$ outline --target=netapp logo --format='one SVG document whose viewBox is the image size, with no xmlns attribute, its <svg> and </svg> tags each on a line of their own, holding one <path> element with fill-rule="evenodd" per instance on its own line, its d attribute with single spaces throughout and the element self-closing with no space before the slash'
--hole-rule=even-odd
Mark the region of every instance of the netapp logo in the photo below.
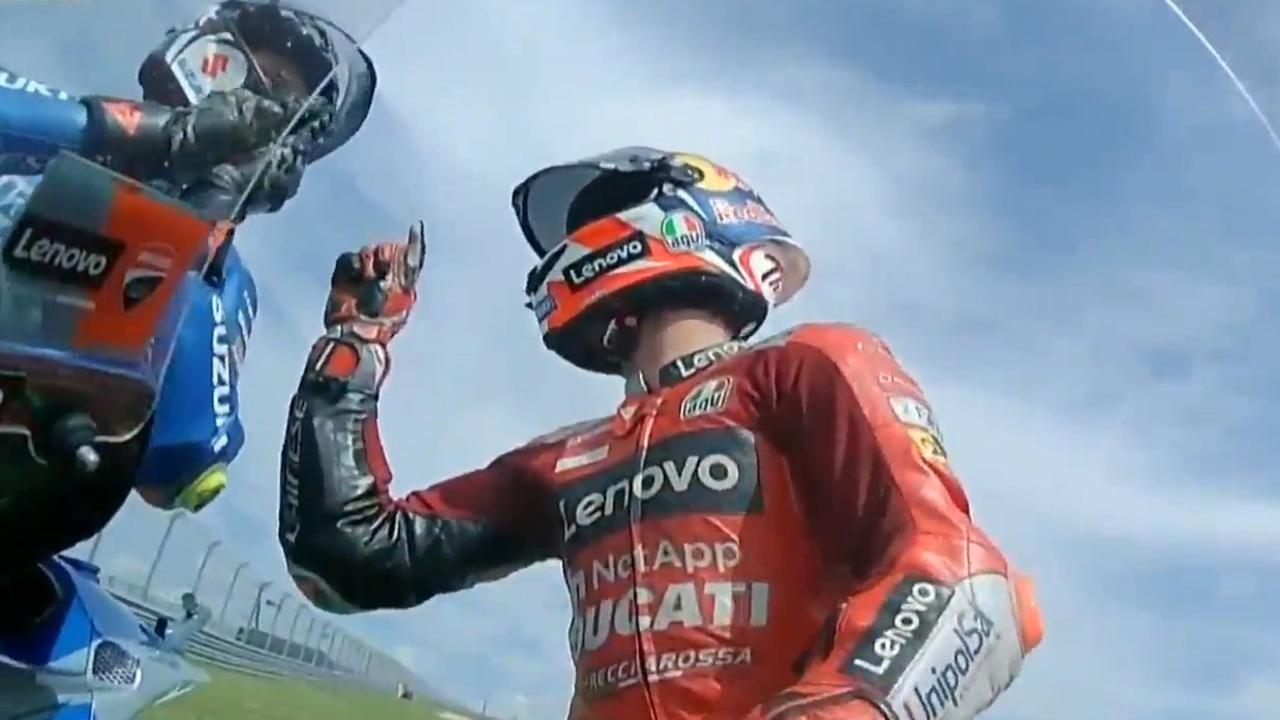
<svg viewBox="0 0 1280 720">
<path fill-rule="evenodd" d="M 113 239 L 98 236 L 79 229 L 37 218 L 23 218 L 11 233 L 2 253 L 6 265 L 24 273 L 94 290 L 100 289 L 124 249 L 123 243 Z"/>
<path fill-rule="evenodd" d="M 563 275 L 569 287 L 575 291 L 589 284 L 601 276 L 649 255 L 650 249 L 643 233 L 637 232 L 622 240 L 588 254 L 564 267 Z"/>
<path fill-rule="evenodd" d="M 564 542 L 572 549 L 584 546 L 626 526 L 634 515 L 641 520 L 690 513 L 738 515 L 760 512 L 763 501 L 759 494 L 757 454 L 752 435 L 739 427 L 679 435 L 652 446 L 645 455 L 645 465 L 637 470 L 634 456 L 564 488 L 559 500 Z"/>
</svg>

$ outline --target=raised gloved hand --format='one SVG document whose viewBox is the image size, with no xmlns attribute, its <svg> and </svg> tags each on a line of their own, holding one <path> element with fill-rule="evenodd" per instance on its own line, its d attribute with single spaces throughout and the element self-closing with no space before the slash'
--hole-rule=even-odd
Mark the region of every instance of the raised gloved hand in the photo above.
<svg viewBox="0 0 1280 720">
<path fill-rule="evenodd" d="M 243 87 L 226 92 L 212 93 L 195 106 L 175 111 L 176 115 L 170 126 L 170 140 L 173 165 L 196 172 L 225 161 L 238 154 L 251 152 L 263 148 L 283 133 L 290 115 L 283 106 L 272 100 L 258 96 Z"/>
<path fill-rule="evenodd" d="M 422 222 L 417 222 L 409 231 L 407 240 L 402 243 L 386 243 L 367 246 L 358 251 L 342 253 L 336 261 L 324 318 L 326 328 L 385 345 L 405 326 L 416 299 L 416 284 L 425 260 L 425 240 Z"/>
<path fill-rule="evenodd" d="M 81 99 L 89 113 L 87 152 L 123 172 L 140 179 L 170 178 L 199 175 L 218 165 L 265 147 L 285 129 L 290 116 L 284 106 L 242 88 L 212 93 L 195 106 L 172 108 L 155 103 L 92 95 Z"/>
<path fill-rule="evenodd" d="M 345 397 L 361 398 L 358 402 L 374 402 L 385 379 L 389 365 L 387 344 L 405 325 L 416 300 L 416 285 L 425 257 L 423 225 L 420 221 L 410 228 L 407 242 L 371 245 L 354 252 L 344 252 L 336 260 L 324 316 L 326 333 L 313 344 L 304 375 L 303 384 L 319 391 L 319 395 L 335 402 Z"/>
</svg>

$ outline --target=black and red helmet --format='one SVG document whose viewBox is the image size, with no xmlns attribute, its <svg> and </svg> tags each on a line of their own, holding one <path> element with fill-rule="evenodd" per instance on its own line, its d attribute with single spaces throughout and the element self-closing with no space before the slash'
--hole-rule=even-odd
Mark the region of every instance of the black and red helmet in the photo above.
<svg viewBox="0 0 1280 720">
<path fill-rule="evenodd" d="M 701 156 L 642 147 L 627 147 L 538 171 L 514 188 L 513 205 L 523 234 L 541 260 L 528 275 L 526 293 L 547 347 L 578 367 L 600 373 L 620 374 L 632 347 L 637 319 L 647 313 L 673 308 L 703 308 L 720 316 L 742 340 L 758 331 L 770 309 L 789 300 L 804 284 L 809 274 L 809 259 L 754 190 L 737 174 Z"/>
<path fill-rule="evenodd" d="M 296 123 L 290 136 L 309 135 L 307 159 L 313 162 L 349 140 L 363 123 L 370 110 L 377 79 L 372 61 L 347 32 L 320 16 L 278 0 L 220 0 L 188 26 L 169 30 L 161 44 L 146 56 L 137 74 L 145 99 L 173 107 L 196 104 L 212 92 L 243 88 L 291 107 L 305 105 L 304 121 Z"/>
</svg>

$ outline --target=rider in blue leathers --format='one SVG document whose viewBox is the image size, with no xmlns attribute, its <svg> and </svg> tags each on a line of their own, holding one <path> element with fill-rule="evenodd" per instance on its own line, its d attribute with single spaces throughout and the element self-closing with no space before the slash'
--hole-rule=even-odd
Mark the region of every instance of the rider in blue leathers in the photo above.
<svg viewBox="0 0 1280 720">
<path fill-rule="evenodd" d="M 142 180 L 165 180 L 175 172 L 209 171 L 217 159 L 206 147 L 251 151 L 267 144 L 284 120 L 284 109 L 278 104 L 246 92 L 213 94 L 198 106 L 170 108 L 158 103 L 92 96 L 78 99 L 8 71 L 0 71 L 0 237 L 16 221 L 46 162 L 61 149 L 75 152 Z M 159 443 L 137 443 L 102 449 L 103 465 L 91 478 L 75 479 L 53 459 L 45 466 L 26 458 L 26 442 L 15 437 L 0 437 L 0 453 L 6 477 L 0 487 L 0 568 L 20 568 L 91 536 L 111 518 L 136 482 L 150 476 L 139 488 L 142 496 L 159 501 L 158 491 L 143 486 L 167 489 L 186 486 L 207 468 L 230 459 L 238 449 L 242 436 L 235 410 L 235 385 L 229 389 L 227 420 L 220 428 L 226 438 L 217 454 L 206 438 L 207 453 L 192 453 L 160 474 L 161 462 L 173 452 Z M 191 392 L 187 387 L 198 376 L 208 387 L 212 304 L 217 296 L 225 320 L 228 307 L 233 318 L 252 315 L 255 285 L 234 251 L 226 260 L 223 287 L 199 286 L 192 295 L 198 303 L 186 317 L 160 402 L 162 407 Z M 161 426 L 151 428 L 151 438 L 160 439 L 180 428 L 158 416 Z M 232 323 L 227 340 L 242 343 L 248 334 Z M 192 429 L 202 420 L 212 429 L 206 418 L 193 418 Z M 197 332 L 206 345 L 201 351 Z"/>
<path fill-rule="evenodd" d="M 296 192 L 303 168 L 353 135 L 365 117 L 375 84 L 370 63 L 363 94 L 351 100 L 323 90 L 290 132 L 289 142 L 269 144 L 314 88 L 330 82 L 338 60 L 323 24 L 302 13 L 228 0 L 189 27 L 172 31 L 138 71 L 144 101 L 97 96 L 77 97 L 0 68 L 0 239 L 15 221 L 51 156 L 66 149 L 170 192 L 215 218 L 237 223 L 250 213 L 275 211 Z M 150 426 L 131 442 L 100 447 L 101 463 L 91 477 L 80 477 L 56 457 L 38 463 L 22 437 L 0 435 L 0 588 L 35 564 L 97 533 L 135 488 L 152 506 L 199 510 L 226 486 L 226 467 L 244 444 L 236 383 L 257 308 L 256 284 L 231 243 L 212 272 L 187 278 L 194 287 Z M 194 87 L 182 64 L 206 42 L 218 42 L 225 53 L 228 22 L 266 78 L 237 87 Z M 0 631 L 7 620 L 22 614 L 0 611 Z"/>
</svg>

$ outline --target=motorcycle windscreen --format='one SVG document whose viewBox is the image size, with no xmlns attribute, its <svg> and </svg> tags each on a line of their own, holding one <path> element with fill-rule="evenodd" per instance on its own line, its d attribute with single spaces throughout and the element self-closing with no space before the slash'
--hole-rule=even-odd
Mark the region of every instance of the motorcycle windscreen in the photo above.
<svg viewBox="0 0 1280 720">
<path fill-rule="evenodd" d="M 181 190 L 163 182 L 144 186 L 72 154 L 30 159 L 31 174 L 0 176 L 0 432 L 29 433 L 36 412 L 86 409 L 104 440 L 125 440 L 145 427 L 171 358 L 186 307 L 227 230 L 202 216 L 202 210 L 173 199 Z M 41 103 L 77 106 L 76 95 L 104 94 L 135 98 L 146 95 L 176 106 L 197 103 L 210 92 L 243 87 L 281 102 L 292 112 L 287 123 L 254 153 L 265 154 L 286 141 L 315 161 L 355 135 L 369 111 L 377 75 L 358 43 L 395 9 L 398 1 L 280 3 L 229 1 L 215 5 L 187 0 L 119 0 L 109 3 L 6 2 L 0 36 L 8 57 L 23 66 L 0 70 L 0 84 L 37 97 Z"/>
<path fill-rule="evenodd" d="M 1263 0 L 1225 3 L 1214 0 L 1164 0 L 1171 24 L 1179 24 L 1187 32 L 1181 40 L 1189 46 L 1198 45 L 1205 63 L 1215 65 L 1220 72 L 1220 91 L 1224 102 L 1236 106 L 1252 128 L 1244 131 L 1255 133 L 1258 141 L 1269 143 L 1274 151 L 1280 151 L 1280 71 L 1273 28 L 1277 17 L 1274 4 Z"/>
</svg>

